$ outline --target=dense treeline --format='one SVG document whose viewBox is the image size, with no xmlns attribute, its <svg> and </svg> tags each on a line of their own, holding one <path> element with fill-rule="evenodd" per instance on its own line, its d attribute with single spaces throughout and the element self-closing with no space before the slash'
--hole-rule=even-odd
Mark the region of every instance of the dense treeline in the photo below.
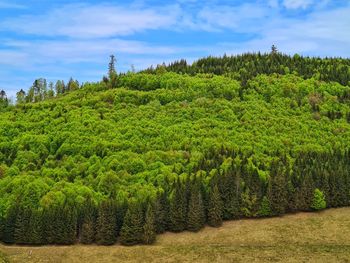
<svg viewBox="0 0 350 263">
<path fill-rule="evenodd" d="M 274 73 L 283 74 L 297 74 L 305 79 L 312 77 L 324 81 L 333 81 L 338 82 L 343 85 L 349 85 L 350 81 L 350 59 L 338 58 L 328 58 L 304 57 L 297 54 L 293 56 L 280 53 L 275 50 L 268 54 L 256 53 L 249 53 L 240 55 L 217 57 L 209 57 L 200 59 L 189 65 L 184 59 L 170 63 L 169 65 L 160 65 L 155 68 L 150 68 L 144 71 L 150 73 L 155 73 L 164 70 L 178 73 L 194 75 L 200 73 L 212 73 L 218 75 L 226 75 L 241 81 L 242 85 L 245 86 L 248 80 L 260 74 L 270 74 Z"/>
<path fill-rule="evenodd" d="M 43 87 L 33 98 L 9 107 L 5 102 L 0 107 L 0 240 L 7 243 L 30 244 L 70 244 L 78 242 L 108 245 L 119 242 L 125 245 L 154 243 L 156 234 L 166 231 L 198 231 L 206 224 L 216 227 L 221 225 L 222 221 L 246 217 L 262 217 L 279 215 L 289 212 L 319 210 L 324 208 L 350 205 L 350 160 L 349 156 L 350 120 L 350 87 L 334 82 L 324 82 L 315 76 L 305 80 L 295 74 L 258 75 L 243 85 L 233 77 L 210 74 L 197 74 L 193 76 L 171 72 L 159 68 L 155 74 L 139 73 L 116 74 L 114 66 L 115 58 L 111 57 L 108 76 L 98 83 L 87 83 L 63 93 L 46 96 L 44 79 L 36 81 L 34 86 Z M 3 102 L 7 100 L 4 93 Z"/>
<path fill-rule="evenodd" d="M 2 241 L 7 243 L 28 244 L 72 244 L 76 242 L 87 244 L 95 243 L 108 246 L 119 240 L 121 244 L 130 245 L 142 243 L 149 244 L 155 241 L 156 234 L 168 231 L 178 232 L 186 230 L 197 232 L 207 224 L 214 227 L 220 226 L 223 220 L 229 220 L 247 217 L 263 217 L 281 215 L 288 212 L 321 210 L 327 207 L 337 207 L 350 205 L 350 152 L 335 152 L 331 154 L 315 153 L 317 152 L 301 153 L 296 159 L 289 156 L 275 156 L 269 167 L 251 162 L 251 156 L 245 156 L 232 150 L 222 148 L 218 151 L 210 150 L 192 172 L 179 171 L 180 176 L 172 182 L 167 181 L 154 197 L 143 200 L 130 200 L 126 203 L 117 201 L 110 197 L 97 203 L 88 198 L 80 206 L 66 203 L 41 209 L 25 206 L 20 199 L 11 204 L 6 216 L 2 218 L 0 236 Z M 270 173 L 266 178 L 265 171 Z"/>
</svg>

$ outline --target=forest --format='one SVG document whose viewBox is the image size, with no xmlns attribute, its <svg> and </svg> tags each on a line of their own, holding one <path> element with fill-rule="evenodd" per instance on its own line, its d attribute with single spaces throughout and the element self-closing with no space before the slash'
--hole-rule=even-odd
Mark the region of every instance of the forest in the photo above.
<svg viewBox="0 0 350 263">
<path fill-rule="evenodd" d="M 16 103 L 11 103 L 3 90 L 0 94 L 0 241 L 7 244 L 90 244 L 111 245 L 117 243 L 124 245 L 153 244 L 158 234 L 165 232 L 198 231 L 206 225 L 219 228 L 224 220 L 277 216 L 298 211 L 313 211 L 350 205 L 350 60 L 339 58 L 313 58 L 280 54 L 275 48 L 271 53 L 203 58 L 190 64 L 183 60 L 138 72 L 116 73 L 115 58 L 111 56 L 108 73 L 100 82 L 84 83 L 71 79 L 67 82 L 47 83 L 45 79 L 36 79 L 28 91 L 18 90 Z"/>
</svg>

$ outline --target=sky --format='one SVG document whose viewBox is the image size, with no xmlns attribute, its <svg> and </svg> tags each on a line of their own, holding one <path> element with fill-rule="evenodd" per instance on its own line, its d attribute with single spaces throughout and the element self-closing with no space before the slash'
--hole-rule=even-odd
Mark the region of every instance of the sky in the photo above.
<svg viewBox="0 0 350 263">
<path fill-rule="evenodd" d="M 245 52 L 268 52 L 272 44 L 276 45 L 281 53 L 298 54 L 313 56 L 335 56 L 350 57 L 350 0 L 249 0 L 243 1 L 229 0 L 162 0 L 108 1 L 90 0 L 86 1 L 72 0 L 47 1 L 43 0 L 0 0 L 0 90 L 4 89 L 10 97 L 14 97 L 16 92 L 21 89 L 28 90 L 35 79 L 42 77 L 54 82 L 59 79 L 67 80 L 71 77 L 82 82 L 100 80 L 107 71 L 109 55 L 115 54 L 117 61 L 117 71 L 122 72 L 130 70 L 133 65 L 137 71 L 151 66 L 184 58 L 191 62 L 199 58 L 210 55 L 237 54 Z"/>
</svg>

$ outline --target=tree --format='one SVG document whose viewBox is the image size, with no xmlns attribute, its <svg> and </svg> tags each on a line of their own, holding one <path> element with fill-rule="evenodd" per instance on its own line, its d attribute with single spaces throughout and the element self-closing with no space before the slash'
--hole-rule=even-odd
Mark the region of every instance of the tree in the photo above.
<svg viewBox="0 0 350 263">
<path fill-rule="evenodd" d="M 274 45 L 272 45 L 271 48 L 271 53 L 272 55 L 276 55 L 278 52 L 278 50 L 276 46 Z"/>
<path fill-rule="evenodd" d="M 205 215 L 202 196 L 199 187 L 198 183 L 195 179 L 191 188 L 190 196 L 189 201 L 187 219 L 187 229 L 191 231 L 197 232 L 198 231 L 204 226 L 205 220 Z"/>
<path fill-rule="evenodd" d="M 117 81 L 117 74 L 115 66 L 116 62 L 116 59 L 114 55 L 110 55 L 110 60 L 108 68 L 108 76 L 110 87 L 111 88 L 112 88 L 116 87 Z"/>
<path fill-rule="evenodd" d="M 29 229 L 31 214 L 31 210 L 28 208 L 21 205 L 18 209 L 17 212 L 14 235 L 15 243 L 20 244 L 25 244 L 29 243 L 30 238 L 29 237 Z"/>
<path fill-rule="evenodd" d="M 22 89 L 20 91 L 16 93 L 16 100 L 17 104 L 20 104 L 25 103 L 25 99 L 26 95 L 25 91 Z"/>
<path fill-rule="evenodd" d="M 220 196 L 220 193 L 216 184 L 211 189 L 209 194 L 208 211 L 208 224 L 213 227 L 218 227 L 222 225 L 222 213 L 223 207 L 222 200 Z"/>
<path fill-rule="evenodd" d="M 186 204 L 187 206 L 186 194 L 181 182 L 178 178 L 177 182 L 174 187 L 171 200 L 170 201 L 170 210 L 169 214 L 170 218 L 170 230 L 174 232 L 179 232 L 183 231 L 186 227 Z"/>
<path fill-rule="evenodd" d="M 287 184 L 285 175 L 282 173 L 280 164 L 276 162 L 272 164 L 271 173 L 269 180 L 268 189 L 268 197 L 271 210 L 272 214 L 275 215 L 279 215 L 284 214 L 287 206 Z"/>
<path fill-rule="evenodd" d="M 146 244 L 151 244 L 155 242 L 156 238 L 156 234 L 155 219 L 153 207 L 151 204 L 149 204 L 147 209 L 145 219 L 145 223 L 143 227 L 143 242 Z"/>
<path fill-rule="evenodd" d="M 115 243 L 117 238 L 117 223 L 116 218 L 117 220 L 116 209 L 116 204 L 111 200 L 104 200 L 106 201 L 102 201 L 100 205 L 98 210 L 97 227 L 96 240 L 98 244 L 105 245 L 111 245 Z"/>
<path fill-rule="evenodd" d="M 84 207 L 83 212 L 83 217 L 81 233 L 80 241 L 84 244 L 90 244 L 94 242 L 95 241 L 96 225 L 96 208 L 94 202 L 90 199 L 88 199 Z"/>
<path fill-rule="evenodd" d="M 168 228 L 169 224 L 169 203 L 168 201 L 166 192 L 165 191 L 157 194 L 157 197 L 154 204 L 155 218 L 156 233 L 161 233 L 165 232 Z"/>
<path fill-rule="evenodd" d="M 144 225 L 143 212 L 139 203 L 138 202 L 134 202 L 129 205 L 129 206 L 125 216 L 122 228 L 120 232 L 120 241 L 122 245 L 133 245 L 138 244 L 143 242 L 144 235 L 144 231 L 143 227 Z M 150 220 L 151 218 L 147 219 Z"/>
<path fill-rule="evenodd" d="M 18 211 L 17 204 L 13 204 L 8 210 L 6 215 L 4 224 L 3 229 L 3 236 L 2 238 L 3 242 L 10 244 L 16 243 L 15 242 L 15 231 L 17 215 Z"/>
<path fill-rule="evenodd" d="M 314 191 L 314 194 L 312 202 L 311 207 L 313 210 L 321 210 L 326 208 L 326 204 L 325 197 L 322 191 L 320 191 L 317 187 Z"/>
<path fill-rule="evenodd" d="M 272 213 L 271 211 L 269 199 L 265 196 L 264 196 L 262 200 L 260 209 L 258 215 L 262 217 L 267 217 L 271 215 Z"/>
</svg>

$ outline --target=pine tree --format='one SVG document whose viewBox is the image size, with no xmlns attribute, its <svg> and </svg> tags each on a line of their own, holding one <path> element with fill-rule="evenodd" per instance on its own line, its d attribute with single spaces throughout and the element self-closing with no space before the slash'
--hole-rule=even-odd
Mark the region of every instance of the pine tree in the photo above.
<svg viewBox="0 0 350 263">
<path fill-rule="evenodd" d="M 220 196 L 220 193 L 216 184 L 211 188 L 209 195 L 208 210 L 208 224 L 213 227 L 218 227 L 222 225 L 222 213 L 223 207 L 222 200 Z"/>
<path fill-rule="evenodd" d="M 170 201 L 170 230 L 174 232 L 179 232 L 183 231 L 186 227 L 186 205 L 187 203 L 186 198 L 186 194 L 182 185 L 179 179 L 175 185 L 175 190 L 174 188 L 172 197 Z"/>
<path fill-rule="evenodd" d="M 145 223 L 143 227 L 143 242 L 146 244 L 151 244 L 155 242 L 156 238 L 156 234 L 155 219 L 153 207 L 151 204 L 149 204 L 147 210 L 145 218 Z"/>
<path fill-rule="evenodd" d="M 8 210 L 5 219 L 3 230 L 3 242 L 6 243 L 11 244 L 15 243 L 15 230 L 17 214 L 18 211 L 17 204 L 13 204 Z"/>
<path fill-rule="evenodd" d="M 96 221 L 96 209 L 95 205 L 91 199 L 88 199 L 85 206 L 83 210 L 83 216 L 81 233 L 80 242 L 84 244 L 90 244 L 94 242 L 95 241 Z"/>
<path fill-rule="evenodd" d="M 17 215 L 16 219 L 14 235 L 15 243 L 20 244 L 25 244 L 29 243 L 29 236 L 28 236 L 30 220 L 31 216 L 31 211 L 28 207 L 20 206 L 17 211 Z"/>
<path fill-rule="evenodd" d="M 40 245 L 44 243 L 43 237 L 42 218 L 42 212 L 39 210 L 32 210 L 31 212 L 30 221 L 29 219 L 28 243 L 32 245 Z"/>
<path fill-rule="evenodd" d="M 157 197 L 154 204 L 155 218 L 156 233 L 161 233 L 165 232 L 168 228 L 169 222 L 168 218 L 169 214 L 169 203 L 167 199 L 167 195 L 165 191 L 157 194 Z"/>
<path fill-rule="evenodd" d="M 187 229 L 191 231 L 195 231 L 196 232 L 203 228 L 205 221 L 205 213 L 204 209 L 202 196 L 199 187 L 199 183 L 195 180 L 192 187 L 191 186 L 191 191 L 189 201 L 187 219 Z"/>
<path fill-rule="evenodd" d="M 272 163 L 271 173 L 268 186 L 268 197 L 272 214 L 275 215 L 279 215 L 284 214 L 287 206 L 287 184 L 286 179 L 284 175 L 280 170 L 279 164 L 278 163 L 274 163 L 273 165 Z"/>
<path fill-rule="evenodd" d="M 139 203 L 134 202 L 130 204 L 125 216 L 122 228 L 120 232 L 120 241 L 122 245 L 133 245 L 138 244 L 143 242 L 143 236 L 144 238 L 143 232 L 144 232 L 143 228 L 144 222 L 143 216 L 143 212 Z"/>
<path fill-rule="evenodd" d="M 97 227 L 97 234 L 96 232 L 97 243 L 103 245 L 111 245 L 115 243 L 117 238 L 117 224 L 116 217 L 117 219 L 116 211 L 116 207 L 115 203 L 111 200 L 106 200 L 102 202 L 101 203 L 98 210 Z"/>
</svg>

